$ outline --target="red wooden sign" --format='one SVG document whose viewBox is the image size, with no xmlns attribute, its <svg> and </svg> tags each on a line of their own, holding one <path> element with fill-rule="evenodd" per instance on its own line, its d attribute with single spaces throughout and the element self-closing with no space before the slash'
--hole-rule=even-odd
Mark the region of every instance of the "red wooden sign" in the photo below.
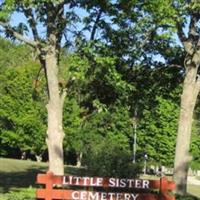
<svg viewBox="0 0 200 200">
<path fill-rule="evenodd" d="M 164 177 L 159 180 L 128 179 L 109 178 L 95 177 L 89 177 L 67 176 L 55 176 L 53 173 L 49 172 L 46 174 L 39 174 L 37 177 L 37 183 L 41 184 L 45 184 L 45 188 L 41 189 L 37 189 L 36 194 L 37 199 L 52 200 L 98 200 L 175 200 L 174 196 L 169 193 L 172 191 L 175 189 L 175 182 L 169 181 Z M 111 188 L 118 188 L 124 190 L 121 192 L 113 192 Z M 79 188 L 87 186 L 88 190 L 71 189 L 74 187 Z M 55 185 L 63 187 L 60 189 L 55 189 Z M 95 188 L 101 188 L 97 191 L 95 191 Z M 64 187 L 71 187 L 69 190 Z M 129 192 L 124 192 L 127 188 Z M 137 193 L 134 190 L 141 191 Z M 103 191 L 99 190 L 102 189 Z"/>
</svg>

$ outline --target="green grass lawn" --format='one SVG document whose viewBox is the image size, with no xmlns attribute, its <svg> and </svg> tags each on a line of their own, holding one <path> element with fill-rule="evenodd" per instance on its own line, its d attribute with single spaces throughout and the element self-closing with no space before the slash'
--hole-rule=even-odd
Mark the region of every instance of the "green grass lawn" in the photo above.
<svg viewBox="0 0 200 200">
<path fill-rule="evenodd" d="M 36 175 L 39 173 L 45 173 L 48 167 L 46 163 L 39 163 L 31 161 L 27 161 L 11 159 L 0 158 L 0 200 L 3 199 L 3 194 L 12 191 L 20 190 L 20 189 L 32 187 L 36 188 L 35 180 L 36 182 Z M 84 173 L 86 173 L 84 169 L 80 169 L 75 167 L 66 166 L 65 171 L 66 174 L 83 175 L 87 175 Z M 200 198 L 200 186 L 188 185 L 188 193 Z"/>
<path fill-rule="evenodd" d="M 39 173 L 44 173 L 48 170 L 48 165 L 45 163 L 39 163 L 32 161 L 26 160 L 22 160 L 10 159 L 0 158 L 0 194 L 2 193 L 6 193 L 10 191 L 13 191 L 18 190 L 23 188 L 34 187 L 37 185 L 35 183 L 36 179 L 36 175 Z M 66 166 L 65 169 L 65 174 L 84 175 L 85 175 L 85 170 L 82 168 L 78 168 L 71 166 Z"/>
<path fill-rule="evenodd" d="M 198 185 L 188 185 L 187 188 L 188 193 L 200 198 L 200 186 Z"/>
<path fill-rule="evenodd" d="M 47 168 L 47 165 L 43 163 L 39 163 L 31 161 L 27 161 L 11 159 L 6 159 L 0 158 L 0 193 L 4 193 L 22 188 L 34 187 L 35 185 L 36 175 L 41 172 L 45 172 Z"/>
</svg>

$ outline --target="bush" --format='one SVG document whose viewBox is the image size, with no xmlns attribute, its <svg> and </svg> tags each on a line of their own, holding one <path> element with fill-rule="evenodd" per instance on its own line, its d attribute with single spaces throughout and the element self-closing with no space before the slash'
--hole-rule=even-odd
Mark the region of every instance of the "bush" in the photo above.
<svg viewBox="0 0 200 200">
<path fill-rule="evenodd" d="M 35 200 L 36 195 L 35 194 L 35 189 L 31 188 L 27 188 L 29 189 L 23 189 L 18 191 L 14 191 L 13 193 L 13 191 L 8 193 L 3 196 L 3 199 L 0 200 Z"/>
<path fill-rule="evenodd" d="M 96 149 L 90 149 L 90 153 L 88 151 L 87 158 L 85 161 L 86 166 L 88 167 L 88 171 L 90 175 L 107 177 L 105 176 L 120 177 L 136 177 L 142 170 L 142 165 L 138 163 L 136 164 L 132 163 L 131 154 L 127 149 L 128 148 L 123 148 L 120 143 L 116 140 L 113 140 L 109 138 L 105 138 L 107 139 L 100 141 L 100 145 L 96 145 Z"/>
</svg>

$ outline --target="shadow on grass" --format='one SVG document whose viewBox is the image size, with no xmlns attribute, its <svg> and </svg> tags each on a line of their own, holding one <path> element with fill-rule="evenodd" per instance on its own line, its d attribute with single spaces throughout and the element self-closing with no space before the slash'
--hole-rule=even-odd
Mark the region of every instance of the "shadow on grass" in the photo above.
<svg viewBox="0 0 200 200">
<path fill-rule="evenodd" d="M 38 173 L 45 173 L 46 168 L 40 168 L 38 169 L 27 169 L 26 171 L 16 172 L 0 172 L 0 193 L 6 193 L 10 191 L 11 190 L 17 190 L 22 188 L 35 187 L 36 185 L 36 177 Z"/>
<path fill-rule="evenodd" d="M 80 167 L 69 166 L 66 166 L 65 169 L 65 174 L 79 176 L 87 176 L 91 174 L 88 174 L 88 172 L 86 168 L 82 167 L 78 168 Z"/>
<path fill-rule="evenodd" d="M 36 187 L 36 180 L 37 174 L 42 173 L 46 173 L 47 169 L 47 167 L 41 167 L 33 168 L 35 167 L 31 168 L 30 168 L 23 171 L 15 172 L 4 172 L 0 171 L 0 193 L 6 193 L 10 191 L 18 190 L 24 188 L 32 187 Z M 87 171 L 83 168 L 79 168 L 71 166 L 67 166 L 66 168 L 65 166 L 65 174 L 80 176 L 82 176 L 86 175 Z"/>
</svg>

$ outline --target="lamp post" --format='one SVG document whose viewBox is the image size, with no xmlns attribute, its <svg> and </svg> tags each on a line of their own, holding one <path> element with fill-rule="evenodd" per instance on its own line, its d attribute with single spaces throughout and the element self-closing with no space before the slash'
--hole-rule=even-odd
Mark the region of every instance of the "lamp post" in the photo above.
<svg viewBox="0 0 200 200">
<path fill-rule="evenodd" d="M 148 156 L 145 152 L 144 157 L 144 176 L 146 174 L 147 170 L 147 162 Z"/>
</svg>

